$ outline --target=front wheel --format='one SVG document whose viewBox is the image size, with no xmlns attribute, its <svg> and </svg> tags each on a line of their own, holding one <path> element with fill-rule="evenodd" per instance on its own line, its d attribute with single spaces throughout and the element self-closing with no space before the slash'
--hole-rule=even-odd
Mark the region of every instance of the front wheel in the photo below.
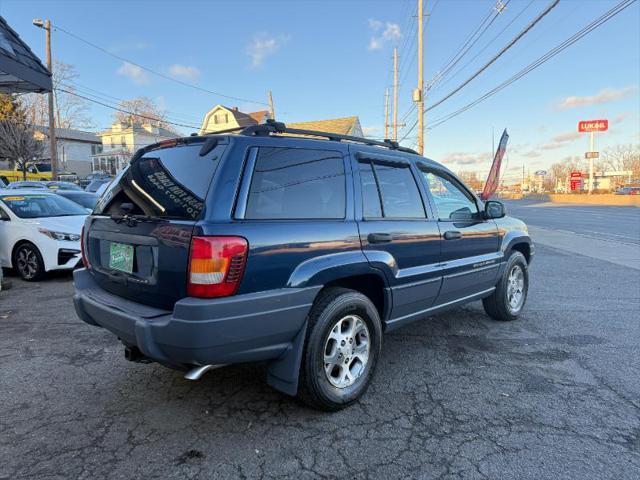
<svg viewBox="0 0 640 480">
<path fill-rule="evenodd" d="M 29 242 L 25 242 L 18 246 L 14 252 L 13 265 L 22 278 L 27 281 L 34 281 L 38 280 L 44 276 L 45 270 L 43 259 L 37 247 Z"/>
<path fill-rule="evenodd" d="M 527 261 L 522 253 L 514 250 L 508 260 L 504 272 L 497 285 L 495 290 L 492 295 L 483 300 L 483 305 L 486 313 L 495 320 L 504 321 L 511 321 L 517 319 L 522 311 L 527 298 L 529 282 L 528 269 Z"/>
<path fill-rule="evenodd" d="M 358 292 L 343 288 L 331 288 L 323 292 L 312 308 L 309 318 L 307 336 L 301 369 L 299 396 L 307 405 L 321 410 L 335 411 L 350 405 L 363 395 L 368 387 L 381 351 L 382 335 L 381 321 L 377 310 L 369 298 Z"/>
</svg>

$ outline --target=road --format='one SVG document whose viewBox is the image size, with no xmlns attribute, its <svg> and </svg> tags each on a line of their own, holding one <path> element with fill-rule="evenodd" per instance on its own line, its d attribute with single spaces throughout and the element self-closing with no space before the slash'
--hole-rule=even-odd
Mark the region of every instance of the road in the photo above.
<svg viewBox="0 0 640 480">
<path fill-rule="evenodd" d="M 555 204 L 550 202 L 528 201 L 505 201 L 508 213 L 523 220 L 528 224 L 551 229 L 571 232 L 584 236 L 624 243 L 640 245 L 640 208 L 621 206 L 606 206 Z"/>
<path fill-rule="evenodd" d="M 78 321 L 71 305 L 72 283 L 64 274 L 30 285 L 13 278 L 14 290 L 0 293 L 0 479 L 290 478 L 295 479 L 327 478 L 566 479 L 638 479 L 640 472 L 640 327 L 640 270 L 540 243 L 531 271 L 531 291 L 522 319 L 511 323 L 493 322 L 485 316 L 479 302 L 411 325 L 386 336 L 382 356 L 373 384 L 363 400 L 346 410 L 333 414 L 315 412 L 266 386 L 264 365 L 238 365 L 212 371 L 195 384 L 160 366 L 128 363 L 115 337 Z M 532 220 L 547 217 L 528 206 Z"/>
</svg>

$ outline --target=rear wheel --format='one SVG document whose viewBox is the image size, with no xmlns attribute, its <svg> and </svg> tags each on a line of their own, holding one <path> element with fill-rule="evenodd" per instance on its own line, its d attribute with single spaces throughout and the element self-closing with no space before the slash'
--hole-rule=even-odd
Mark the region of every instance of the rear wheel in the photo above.
<svg viewBox="0 0 640 480">
<path fill-rule="evenodd" d="M 507 262 L 504 272 L 492 295 L 483 300 L 483 305 L 486 313 L 494 319 L 502 321 L 511 321 L 517 319 L 521 313 L 527 298 L 528 288 L 529 283 L 527 263 L 523 254 L 517 251 L 513 251 Z"/>
<path fill-rule="evenodd" d="M 35 281 L 41 279 L 45 272 L 44 262 L 38 248 L 30 242 L 24 242 L 15 249 L 13 257 L 13 266 L 23 279 L 27 281 Z"/>
<path fill-rule="evenodd" d="M 314 408 L 329 411 L 335 411 L 350 405 L 364 394 L 372 378 L 381 349 L 382 333 L 380 318 L 377 310 L 369 298 L 358 292 L 343 288 L 331 288 L 322 293 L 311 310 L 304 353 L 301 368 L 299 396 L 306 404 Z"/>
</svg>

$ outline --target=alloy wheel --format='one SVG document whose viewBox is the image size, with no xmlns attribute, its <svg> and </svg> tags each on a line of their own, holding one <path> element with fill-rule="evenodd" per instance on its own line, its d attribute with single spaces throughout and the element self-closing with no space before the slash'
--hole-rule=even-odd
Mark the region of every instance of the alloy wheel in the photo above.
<svg viewBox="0 0 640 480">
<path fill-rule="evenodd" d="M 507 281 L 507 301 L 512 312 L 518 312 L 521 308 L 524 302 L 525 295 L 524 290 L 525 284 L 523 268 L 519 265 L 514 265 L 509 274 Z"/>
<path fill-rule="evenodd" d="M 354 384 L 365 370 L 369 360 L 370 346 L 370 339 L 369 330 L 364 320 L 356 315 L 348 315 L 338 320 L 330 331 L 324 347 L 324 370 L 329 383 L 338 388 L 346 388 Z"/>
<path fill-rule="evenodd" d="M 16 255 L 17 264 L 17 268 L 22 277 L 27 280 L 32 279 L 37 275 L 39 266 L 38 265 L 38 259 L 37 254 L 32 247 L 26 246 L 21 246 Z"/>
</svg>

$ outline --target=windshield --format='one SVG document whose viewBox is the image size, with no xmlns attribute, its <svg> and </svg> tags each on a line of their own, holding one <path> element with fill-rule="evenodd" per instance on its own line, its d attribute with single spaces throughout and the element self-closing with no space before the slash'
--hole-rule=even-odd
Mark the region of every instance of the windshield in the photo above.
<svg viewBox="0 0 640 480">
<path fill-rule="evenodd" d="M 78 191 L 83 190 L 78 185 L 68 182 L 48 182 L 47 184 L 48 188 L 55 190 L 57 189 L 64 190 L 74 190 Z"/>
<path fill-rule="evenodd" d="M 27 194 L 25 195 L 6 195 L 0 196 L 0 200 L 19 218 L 35 218 L 65 216 L 78 215 L 87 215 L 86 210 L 80 205 L 60 196 L 52 194 L 45 195 L 33 194 Z"/>
<path fill-rule="evenodd" d="M 47 163 L 36 163 L 35 166 L 39 172 L 51 172 L 51 165 Z"/>
<path fill-rule="evenodd" d="M 11 189 L 33 189 L 31 188 L 45 189 L 47 188 L 45 184 L 40 182 L 13 182 L 9 184 L 8 188 Z"/>
<path fill-rule="evenodd" d="M 69 195 L 60 194 L 64 197 L 69 199 L 83 207 L 93 209 L 96 204 L 98 199 L 97 195 L 89 193 L 81 193 L 75 194 Z"/>
</svg>

